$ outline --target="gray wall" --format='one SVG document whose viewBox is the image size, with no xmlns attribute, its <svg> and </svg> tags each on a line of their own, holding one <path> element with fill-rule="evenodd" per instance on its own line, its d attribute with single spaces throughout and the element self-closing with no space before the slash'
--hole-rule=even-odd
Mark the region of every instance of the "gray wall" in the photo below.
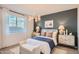
<svg viewBox="0 0 79 59">
<path fill-rule="evenodd" d="M 62 24 L 66 27 L 65 28 L 69 30 L 69 32 L 72 32 L 73 34 L 73 36 L 74 34 L 76 39 L 75 40 L 76 44 L 75 44 L 77 47 L 77 8 L 74 9 L 68 10 L 60 12 L 50 14 L 46 15 L 43 15 L 41 18 L 41 20 L 38 25 L 42 28 L 46 28 L 44 26 L 45 21 L 48 20 L 53 20 L 54 25 L 53 23 L 54 27 L 52 28 L 57 29 L 58 29 L 59 25 Z"/>
</svg>

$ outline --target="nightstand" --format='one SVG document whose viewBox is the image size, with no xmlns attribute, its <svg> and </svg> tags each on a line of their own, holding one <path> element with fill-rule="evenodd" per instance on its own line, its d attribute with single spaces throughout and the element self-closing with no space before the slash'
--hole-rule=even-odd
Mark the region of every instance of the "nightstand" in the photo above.
<svg viewBox="0 0 79 59">
<path fill-rule="evenodd" d="M 62 44 L 70 46 L 75 46 L 75 36 L 73 35 L 59 35 L 58 40 L 59 44 Z"/>
</svg>

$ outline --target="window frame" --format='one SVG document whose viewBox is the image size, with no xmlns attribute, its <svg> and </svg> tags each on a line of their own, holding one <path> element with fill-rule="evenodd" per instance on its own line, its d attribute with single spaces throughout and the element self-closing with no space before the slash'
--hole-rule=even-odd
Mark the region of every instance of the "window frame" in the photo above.
<svg viewBox="0 0 79 59">
<path fill-rule="evenodd" d="M 9 14 L 8 17 L 8 32 L 11 33 L 18 33 L 25 32 L 25 17 L 21 16 L 13 15 L 14 14 Z M 16 18 L 16 23 L 15 21 L 16 25 L 15 28 L 16 26 L 15 31 L 11 31 L 10 28 L 11 27 L 15 27 L 13 26 L 9 26 L 10 22 L 9 24 L 10 21 L 9 16 L 15 16 Z M 19 28 L 17 23 L 18 23 L 17 19 L 18 21 L 18 18 L 23 18 L 24 20 L 24 27 L 23 25 L 24 28 L 21 27 L 18 31 L 18 27 Z M 19 30 L 20 30 L 20 31 L 19 32 Z"/>
</svg>

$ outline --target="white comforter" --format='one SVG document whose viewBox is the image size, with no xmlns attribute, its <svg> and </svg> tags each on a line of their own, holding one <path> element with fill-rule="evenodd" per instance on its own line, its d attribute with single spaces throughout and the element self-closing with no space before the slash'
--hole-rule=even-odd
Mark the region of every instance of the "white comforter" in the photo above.
<svg viewBox="0 0 79 59">
<path fill-rule="evenodd" d="M 30 38 L 28 39 L 27 39 L 25 44 L 24 45 L 24 47 L 23 46 L 22 44 L 21 48 L 22 46 L 24 49 L 25 45 L 26 46 L 26 47 L 29 51 L 33 51 L 35 47 L 40 47 L 35 50 L 38 51 L 39 51 L 45 54 L 50 54 L 50 49 L 51 51 L 49 44 L 47 42 L 35 40 L 31 38 Z M 55 44 L 56 46 L 57 44 L 55 40 L 53 40 Z M 41 35 L 41 37 L 42 37 L 42 36 Z"/>
<path fill-rule="evenodd" d="M 27 42 L 27 44 L 34 46 L 39 46 L 38 50 L 37 51 L 40 49 L 40 53 L 41 52 L 45 54 L 49 54 L 50 52 L 50 47 L 48 43 L 43 41 L 40 41 L 32 39 L 28 39 Z M 31 47 L 31 49 L 32 49 L 32 48 Z"/>
</svg>

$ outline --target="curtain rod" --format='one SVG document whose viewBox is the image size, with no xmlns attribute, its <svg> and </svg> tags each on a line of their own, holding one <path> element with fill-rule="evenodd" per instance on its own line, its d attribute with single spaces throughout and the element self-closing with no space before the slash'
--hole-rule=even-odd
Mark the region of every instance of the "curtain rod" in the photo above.
<svg viewBox="0 0 79 59">
<path fill-rule="evenodd" d="M 26 15 L 18 12 L 17 12 L 5 7 L 0 7 L 1 8 L 3 8 L 7 9 L 12 12 L 25 16 Z"/>
<path fill-rule="evenodd" d="M 28 16 L 27 14 L 24 14 L 17 12 L 5 7 L 0 7 L 0 8 L 4 8 L 7 9 L 12 12 L 25 16 Z M 30 16 L 32 15 L 29 15 L 29 17 Z"/>
<path fill-rule="evenodd" d="M 20 13 L 12 10 L 8 10 L 10 11 L 21 15 L 25 16 L 25 14 Z"/>
</svg>

